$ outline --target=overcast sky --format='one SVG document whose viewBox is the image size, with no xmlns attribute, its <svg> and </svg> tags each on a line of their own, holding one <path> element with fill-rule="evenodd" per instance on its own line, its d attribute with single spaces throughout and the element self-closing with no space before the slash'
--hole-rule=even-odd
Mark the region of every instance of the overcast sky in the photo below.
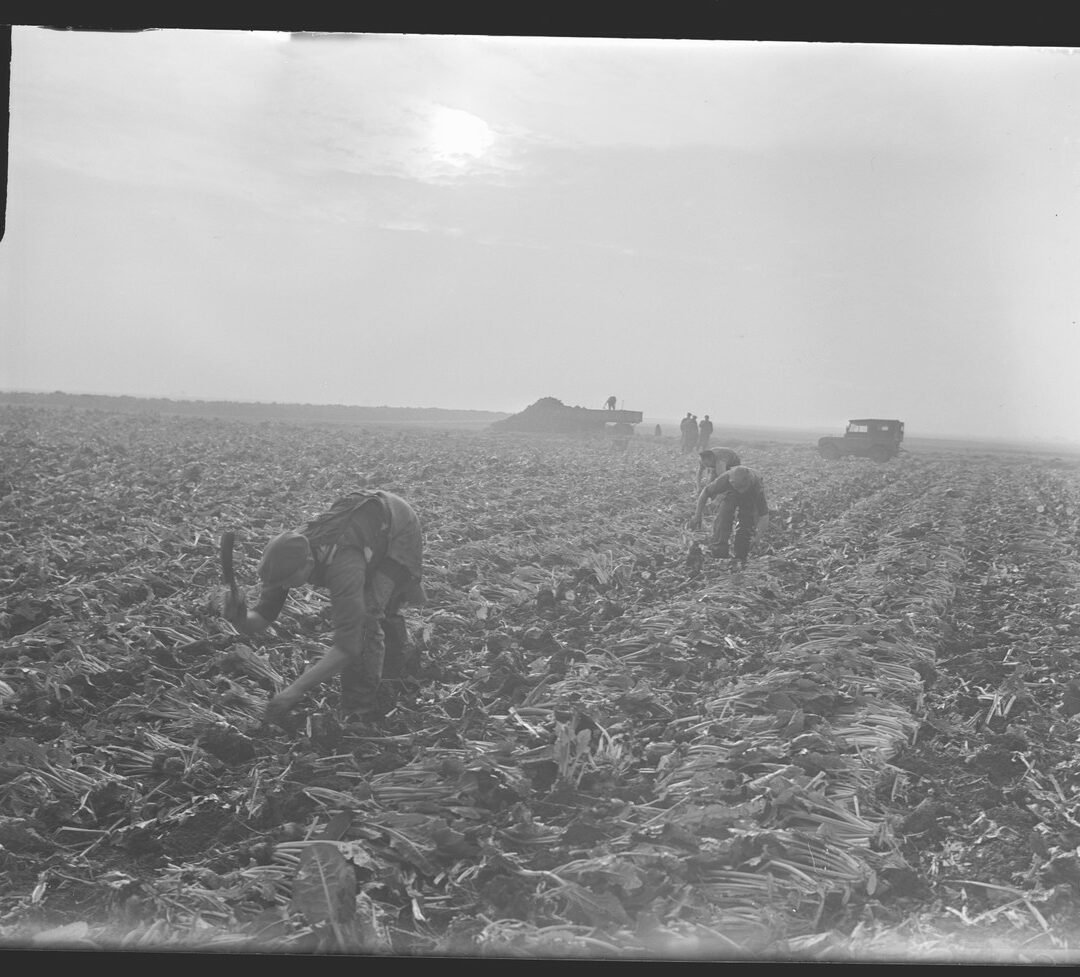
<svg viewBox="0 0 1080 977">
<path fill-rule="evenodd" d="M 0 388 L 174 397 L 518 411 L 542 396 L 598 408 L 609 395 L 652 418 L 710 414 L 715 423 L 839 429 L 850 416 L 899 416 L 910 434 L 1080 439 L 1080 61 L 1072 48 L 374 35 L 292 40 L 288 34 L 181 30 L 110 34 L 14 27 L 7 230 L 0 244 Z"/>
</svg>

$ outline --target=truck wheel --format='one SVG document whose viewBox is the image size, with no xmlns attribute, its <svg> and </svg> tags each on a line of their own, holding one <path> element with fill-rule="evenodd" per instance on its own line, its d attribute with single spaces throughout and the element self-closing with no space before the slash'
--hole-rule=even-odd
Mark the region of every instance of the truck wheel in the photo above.
<svg viewBox="0 0 1080 977">
<path fill-rule="evenodd" d="M 869 456 L 872 461 L 879 463 L 884 463 L 889 461 L 890 457 L 890 453 L 887 447 L 883 445 L 872 445 L 869 451 Z"/>
<path fill-rule="evenodd" d="M 819 452 L 822 458 L 832 461 L 840 460 L 839 459 L 841 455 L 839 449 L 835 444 L 827 443 L 827 444 L 819 446 Z"/>
</svg>

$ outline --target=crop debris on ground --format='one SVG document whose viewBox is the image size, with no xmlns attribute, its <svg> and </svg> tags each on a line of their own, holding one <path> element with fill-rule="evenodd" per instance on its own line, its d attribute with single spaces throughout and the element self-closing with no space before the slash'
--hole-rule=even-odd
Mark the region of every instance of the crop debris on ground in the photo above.
<svg viewBox="0 0 1080 977">
<path fill-rule="evenodd" d="M 742 573 L 691 549 L 695 467 L 667 438 L 634 437 L 617 451 L 601 438 L 297 425 L 11 406 L 0 412 L 0 944 L 26 946 L 534 957 L 996 960 L 1054 962 L 1077 959 L 1080 900 L 1080 551 L 1080 468 L 1073 462 L 994 452 L 911 452 L 888 464 L 822 461 L 811 444 L 735 443 L 745 464 L 762 473 L 773 513 L 770 535 Z M 258 558 L 267 540 L 361 486 L 385 487 L 409 499 L 424 521 L 427 606 L 407 612 L 421 666 L 378 726 L 344 722 L 333 683 L 306 698 L 295 735 L 259 727 L 263 708 L 330 640 L 327 597 L 295 590 L 276 625 L 259 638 L 242 637 L 215 612 L 220 533 L 237 530 L 236 572 L 253 596 Z"/>
</svg>

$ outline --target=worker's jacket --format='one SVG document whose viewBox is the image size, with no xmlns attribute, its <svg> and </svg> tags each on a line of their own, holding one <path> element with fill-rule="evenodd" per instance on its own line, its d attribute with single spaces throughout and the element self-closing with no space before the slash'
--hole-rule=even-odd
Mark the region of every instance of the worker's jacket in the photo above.
<svg viewBox="0 0 1080 977">
<path fill-rule="evenodd" d="M 769 512 L 762 481 L 759 475 L 755 472 L 751 472 L 752 478 L 750 486 L 742 492 L 737 491 L 730 481 L 730 473 L 726 472 L 708 483 L 702 491 L 706 499 L 710 499 L 730 493 L 740 505 L 750 504 L 754 507 L 755 517 L 759 518 Z"/>
<path fill-rule="evenodd" d="M 347 501 L 356 505 L 340 519 L 333 520 L 334 509 L 295 530 L 309 539 L 315 564 L 308 582 L 329 589 L 335 646 L 353 656 L 360 655 L 364 625 L 388 613 L 393 615 L 405 604 L 423 604 L 425 597 L 422 585 L 422 529 L 416 513 L 406 501 L 391 492 L 358 493 L 334 504 L 336 509 Z M 269 622 L 276 619 L 287 600 L 288 587 L 263 586 L 255 612 Z"/>
<path fill-rule="evenodd" d="M 742 464 L 739 455 L 732 449 L 724 447 L 718 447 L 709 449 L 701 453 L 698 476 L 698 485 L 702 483 L 703 479 L 711 480 L 726 471 Z M 712 460 L 708 459 L 711 454 Z"/>
</svg>

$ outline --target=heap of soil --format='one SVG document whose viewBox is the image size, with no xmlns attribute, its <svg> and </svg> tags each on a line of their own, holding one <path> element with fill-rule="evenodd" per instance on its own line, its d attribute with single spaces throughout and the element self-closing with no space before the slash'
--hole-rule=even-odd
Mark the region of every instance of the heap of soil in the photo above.
<svg viewBox="0 0 1080 977">
<path fill-rule="evenodd" d="M 491 429 L 497 431 L 570 433 L 597 430 L 597 423 L 592 411 L 584 407 L 564 405 L 559 399 L 552 397 L 543 397 L 522 411 L 493 423 Z"/>
</svg>

